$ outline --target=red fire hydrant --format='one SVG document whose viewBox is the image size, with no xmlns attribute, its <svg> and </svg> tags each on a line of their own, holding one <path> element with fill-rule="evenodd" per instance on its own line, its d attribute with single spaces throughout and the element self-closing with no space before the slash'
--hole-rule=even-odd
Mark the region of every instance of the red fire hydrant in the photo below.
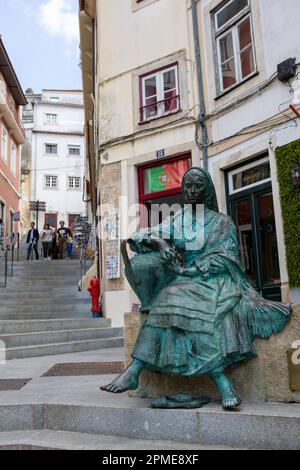
<svg viewBox="0 0 300 470">
<path fill-rule="evenodd" d="M 95 276 L 90 282 L 90 284 L 87 290 L 90 294 L 92 298 L 92 306 L 91 310 L 93 317 L 93 318 L 97 318 L 101 317 L 101 309 L 99 300 L 100 294 L 100 280 Z"/>
</svg>

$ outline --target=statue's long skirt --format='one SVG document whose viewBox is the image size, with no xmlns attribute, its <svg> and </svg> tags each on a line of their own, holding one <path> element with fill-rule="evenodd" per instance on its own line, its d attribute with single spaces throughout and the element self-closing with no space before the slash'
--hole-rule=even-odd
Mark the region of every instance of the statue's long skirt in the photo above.
<svg viewBox="0 0 300 470">
<path fill-rule="evenodd" d="M 189 332 L 175 328 L 159 328 L 145 325 L 141 330 L 133 351 L 132 357 L 143 361 L 149 370 L 166 374 L 193 377 L 212 374 L 256 356 L 254 350 L 250 351 L 245 354 L 236 353 L 231 355 L 229 360 L 222 355 L 220 344 L 220 333 L 217 327 L 213 335 L 205 333 L 194 332 Z"/>
</svg>

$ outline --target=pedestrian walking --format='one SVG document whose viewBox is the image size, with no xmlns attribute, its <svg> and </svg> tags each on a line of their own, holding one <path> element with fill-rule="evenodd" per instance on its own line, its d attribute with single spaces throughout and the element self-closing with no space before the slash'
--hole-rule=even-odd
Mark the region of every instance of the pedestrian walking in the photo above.
<svg viewBox="0 0 300 470">
<path fill-rule="evenodd" d="M 60 226 L 57 231 L 58 239 L 59 251 L 59 255 L 60 259 L 63 259 L 67 257 L 67 242 L 68 236 L 72 238 L 72 234 L 69 228 L 65 227 L 65 223 L 64 221 L 60 221 Z"/>
<path fill-rule="evenodd" d="M 51 249 L 52 259 L 58 259 L 59 257 L 58 237 L 58 235 L 56 229 L 52 237 L 52 244 Z"/>
<path fill-rule="evenodd" d="M 31 222 L 30 226 L 32 226 L 27 235 L 27 239 L 26 243 L 28 244 L 27 256 L 27 260 L 29 260 L 33 249 L 35 252 L 36 258 L 38 261 L 39 257 L 38 248 L 39 234 L 38 230 L 35 227 L 35 223 Z"/>
<path fill-rule="evenodd" d="M 52 247 L 52 243 L 53 235 L 55 231 L 55 229 L 51 227 L 50 226 L 49 224 L 45 224 L 43 229 L 41 233 L 41 238 L 43 249 L 44 258 L 45 260 L 49 260 L 51 259 Z"/>
<path fill-rule="evenodd" d="M 69 235 L 68 234 L 67 241 L 67 258 L 70 259 L 71 259 L 73 248 L 73 238 Z"/>
</svg>

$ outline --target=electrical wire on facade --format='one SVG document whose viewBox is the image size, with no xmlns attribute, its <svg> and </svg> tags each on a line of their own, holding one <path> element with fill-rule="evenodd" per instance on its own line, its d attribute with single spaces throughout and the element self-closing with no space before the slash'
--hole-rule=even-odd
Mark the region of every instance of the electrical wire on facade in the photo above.
<svg viewBox="0 0 300 470">
<path fill-rule="evenodd" d="M 271 121 L 270 122 L 269 124 L 265 126 L 259 127 L 259 124 L 250 125 L 231 135 L 217 141 L 213 141 L 208 145 L 211 146 L 218 145 L 222 143 L 235 137 L 252 134 L 255 132 L 261 132 L 272 129 L 275 125 L 283 124 L 290 121 L 295 121 L 293 117 L 288 117 L 288 121 L 282 121 L 282 118 L 275 121 L 275 119 Z M 296 127 L 297 123 L 296 122 L 295 126 L 287 126 L 290 127 Z M 276 129 L 273 130 L 276 131 Z"/>
<path fill-rule="evenodd" d="M 274 135 L 278 132 L 279 132 L 292 127 L 294 128 L 298 126 L 298 125 L 296 121 L 297 120 L 293 120 L 295 124 L 293 125 L 286 126 L 278 129 L 273 129 L 269 136 L 269 146 L 273 152 L 274 151 L 275 151 L 272 140 Z"/>
</svg>

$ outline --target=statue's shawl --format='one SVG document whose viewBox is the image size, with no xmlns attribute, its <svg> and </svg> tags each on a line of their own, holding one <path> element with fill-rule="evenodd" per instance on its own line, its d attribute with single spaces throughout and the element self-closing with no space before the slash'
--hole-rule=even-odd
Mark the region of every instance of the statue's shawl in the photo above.
<svg viewBox="0 0 300 470">
<path fill-rule="evenodd" d="M 268 338 L 273 334 L 282 331 L 289 320 L 291 309 L 289 305 L 264 299 L 251 284 L 243 269 L 241 262 L 239 249 L 237 239 L 236 228 L 230 217 L 224 214 L 218 214 L 207 237 L 203 253 L 198 256 L 195 262 L 196 264 L 200 263 L 204 260 L 210 260 L 210 268 L 212 272 L 217 272 L 227 271 L 230 275 L 235 284 L 241 291 L 241 299 L 226 315 L 222 323 L 222 333 L 221 338 L 223 349 L 226 354 L 233 353 L 239 351 L 249 350 L 250 344 L 255 337 Z"/>
</svg>

